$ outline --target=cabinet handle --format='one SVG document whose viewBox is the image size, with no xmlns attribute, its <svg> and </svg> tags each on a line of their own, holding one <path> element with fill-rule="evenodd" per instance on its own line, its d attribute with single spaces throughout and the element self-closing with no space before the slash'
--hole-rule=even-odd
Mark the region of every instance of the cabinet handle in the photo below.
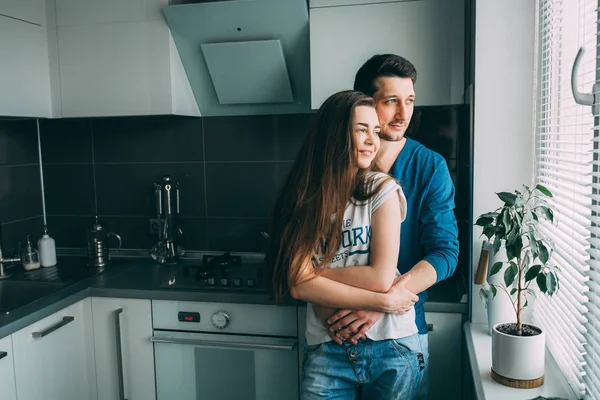
<svg viewBox="0 0 600 400">
<path fill-rule="evenodd" d="M 74 321 L 74 317 L 70 316 L 66 316 L 64 317 L 63 317 L 62 321 L 41 332 L 33 332 L 32 335 L 33 338 L 41 338 L 53 332 L 70 323 Z"/>
<path fill-rule="evenodd" d="M 0 360 L 4 358 L 8 355 L 8 353 L 3 351 L 0 351 Z"/>
<path fill-rule="evenodd" d="M 428 332 L 430 332 L 434 330 L 434 325 L 432 324 L 427 324 Z"/>
<path fill-rule="evenodd" d="M 116 345 L 117 365 L 118 378 L 119 388 L 119 400 L 127 400 L 125 397 L 123 368 L 122 357 L 121 335 L 120 316 L 124 309 L 120 308 L 114 311 L 115 338 Z"/>
</svg>

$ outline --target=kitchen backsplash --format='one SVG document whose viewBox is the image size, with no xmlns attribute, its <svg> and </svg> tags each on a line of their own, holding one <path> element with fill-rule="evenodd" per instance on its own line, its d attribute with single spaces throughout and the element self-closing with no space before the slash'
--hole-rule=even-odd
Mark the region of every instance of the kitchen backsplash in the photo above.
<svg viewBox="0 0 600 400">
<path fill-rule="evenodd" d="M 308 131 L 313 114 L 197 118 L 168 116 L 40 120 L 45 196 L 48 225 L 58 247 L 82 248 L 86 246 L 86 232 L 97 213 L 113 232 L 121 234 L 124 249 L 149 249 L 157 239 L 150 231 L 150 219 L 155 217 L 153 183 L 168 175 L 181 184 L 181 224 L 188 249 L 218 251 L 261 251 L 263 240 L 260 232 L 264 230 L 271 205 Z M 0 120 L 0 210 L 5 236 L 5 250 L 16 251 L 16 243 L 30 233 L 35 241 L 40 236 L 43 222 L 35 119 L 16 120 Z M 417 107 L 411 125 L 411 135 L 444 155 L 457 185 L 456 212 L 463 242 L 468 243 L 464 236 L 469 230 L 469 134 L 465 131 L 467 110 L 463 105 L 442 107 Z"/>
<path fill-rule="evenodd" d="M 27 233 L 31 234 L 33 240 L 37 240 L 41 236 L 43 225 L 37 134 L 36 119 L 0 119 L 0 218 L 2 222 L 3 241 L 2 246 L 7 255 L 11 255 L 16 252 L 19 241 L 23 242 Z"/>
<path fill-rule="evenodd" d="M 194 118 L 173 116 L 41 120 L 42 150 L 48 224 L 59 247 L 86 247 L 85 233 L 96 212 L 112 231 L 121 235 L 124 248 L 149 249 L 157 239 L 150 231 L 149 219 L 155 216 L 153 184 L 167 174 L 180 183 L 181 203 L 180 223 L 188 249 L 222 251 L 260 251 L 262 243 L 260 231 L 264 230 L 269 211 L 277 192 L 291 165 L 309 127 L 311 114 L 299 115 Z"/>
</svg>

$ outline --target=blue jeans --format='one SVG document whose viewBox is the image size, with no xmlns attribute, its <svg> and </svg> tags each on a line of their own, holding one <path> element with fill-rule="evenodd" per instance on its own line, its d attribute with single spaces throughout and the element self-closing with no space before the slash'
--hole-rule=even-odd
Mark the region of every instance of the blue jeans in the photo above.
<svg viewBox="0 0 600 400">
<path fill-rule="evenodd" d="M 336 399 L 351 400 L 360 399 L 371 400 L 414 399 L 425 367 L 424 357 L 420 349 L 421 345 L 418 334 L 399 339 L 376 341 L 369 340 L 361 341 L 355 346 L 345 341 L 341 346 L 332 341 L 312 346 L 305 346 L 301 386 L 301 400 L 327 399 Z"/>
<path fill-rule="evenodd" d="M 423 372 L 422 378 L 418 387 L 416 397 L 417 400 L 427 400 L 429 395 L 430 378 L 429 375 L 429 362 L 428 339 L 428 334 L 418 334 L 421 345 L 420 349 L 424 357 L 425 364 L 425 368 Z"/>
</svg>

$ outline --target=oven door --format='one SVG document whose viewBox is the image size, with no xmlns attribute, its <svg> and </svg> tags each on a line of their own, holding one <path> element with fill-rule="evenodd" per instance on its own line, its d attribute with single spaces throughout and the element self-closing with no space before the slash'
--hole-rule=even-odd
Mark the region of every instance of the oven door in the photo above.
<svg viewBox="0 0 600 400">
<path fill-rule="evenodd" d="M 290 339 L 220 334 L 211 334 L 163 331 L 155 330 L 151 339 L 154 344 L 155 353 L 157 400 L 256 400 L 295 400 L 299 399 L 297 339 Z"/>
</svg>

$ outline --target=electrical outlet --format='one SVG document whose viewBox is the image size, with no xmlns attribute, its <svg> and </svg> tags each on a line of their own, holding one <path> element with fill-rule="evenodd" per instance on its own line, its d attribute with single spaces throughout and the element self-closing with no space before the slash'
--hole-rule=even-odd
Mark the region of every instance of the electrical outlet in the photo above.
<svg viewBox="0 0 600 400">
<path fill-rule="evenodd" d="M 162 225 L 161 220 L 160 220 L 156 218 L 150 218 L 149 221 L 149 230 L 151 234 L 158 234 Z"/>
</svg>

